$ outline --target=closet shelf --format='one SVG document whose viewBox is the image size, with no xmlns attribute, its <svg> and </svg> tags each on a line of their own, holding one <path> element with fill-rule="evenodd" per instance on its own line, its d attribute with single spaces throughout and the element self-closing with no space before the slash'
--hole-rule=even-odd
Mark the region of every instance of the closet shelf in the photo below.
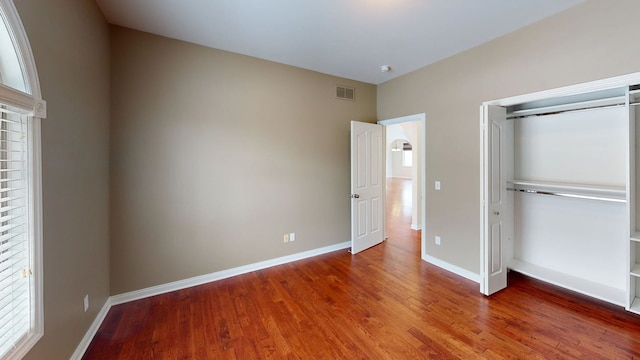
<svg viewBox="0 0 640 360">
<path fill-rule="evenodd" d="M 630 274 L 637 277 L 640 277 L 640 264 L 636 264 L 638 263 L 634 264 L 631 270 Z"/>
<path fill-rule="evenodd" d="M 539 266 L 516 259 L 512 259 L 509 268 L 514 271 L 518 272 L 536 279 L 540 280 L 605 301 L 621 306 L 625 306 L 626 293 L 625 289 L 619 289 L 585 279 L 577 277 Z M 640 303 L 638 309 L 640 312 Z"/>
<path fill-rule="evenodd" d="M 621 106 L 625 105 L 626 100 L 625 96 L 620 96 L 616 95 L 616 96 L 601 98 L 590 100 L 547 106 L 538 107 L 514 110 L 510 111 L 507 115 L 507 118 L 513 118 L 542 115 L 555 114 L 561 112 L 581 110 L 592 109 L 614 106 Z"/>
<path fill-rule="evenodd" d="M 634 232 L 633 234 L 632 232 L 630 239 L 631 241 L 640 242 L 640 232 Z"/>
<path fill-rule="evenodd" d="M 507 190 L 518 191 L 528 193 L 539 193 L 547 195 L 553 195 L 587 199 L 619 202 L 623 203 L 626 202 L 626 190 L 625 186 L 591 185 L 581 184 L 559 183 L 539 181 L 523 180 L 516 179 L 507 182 Z"/>
<path fill-rule="evenodd" d="M 629 310 L 630 311 L 637 314 L 640 314 L 640 299 L 637 297 L 635 297 Z"/>
</svg>

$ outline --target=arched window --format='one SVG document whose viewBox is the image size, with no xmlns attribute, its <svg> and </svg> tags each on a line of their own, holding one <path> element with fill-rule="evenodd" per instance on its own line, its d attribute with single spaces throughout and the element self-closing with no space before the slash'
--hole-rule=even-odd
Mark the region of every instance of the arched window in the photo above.
<svg viewBox="0 0 640 360">
<path fill-rule="evenodd" d="M 0 0 L 0 286 L 0 358 L 22 358 L 43 335 L 42 264 L 42 244 L 40 150 L 40 119 L 46 116 L 46 104 L 41 98 L 37 73 L 27 38 L 12 0 Z"/>
</svg>

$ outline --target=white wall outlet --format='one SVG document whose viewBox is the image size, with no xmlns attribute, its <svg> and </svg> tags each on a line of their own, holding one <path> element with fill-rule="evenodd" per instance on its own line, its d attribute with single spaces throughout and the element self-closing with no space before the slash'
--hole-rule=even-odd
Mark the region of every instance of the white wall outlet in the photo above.
<svg viewBox="0 0 640 360">
<path fill-rule="evenodd" d="M 83 302 L 84 306 L 84 312 L 87 312 L 89 307 L 89 295 L 87 295 L 89 294 L 85 295 Z"/>
<path fill-rule="evenodd" d="M 290 242 L 294 242 L 295 240 L 295 233 L 290 233 L 289 236 L 289 240 Z"/>
<path fill-rule="evenodd" d="M 435 236 L 435 243 L 436 245 L 440 245 L 441 244 L 441 240 L 440 236 Z"/>
<path fill-rule="evenodd" d="M 283 238 L 283 242 L 286 243 L 288 243 L 290 240 L 290 234 L 284 234 Z"/>
<path fill-rule="evenodd" d="M 441 182 L 436 180 L 435 183 L 435 190 L 440 190 L 441 188 Z"/>
</svg>

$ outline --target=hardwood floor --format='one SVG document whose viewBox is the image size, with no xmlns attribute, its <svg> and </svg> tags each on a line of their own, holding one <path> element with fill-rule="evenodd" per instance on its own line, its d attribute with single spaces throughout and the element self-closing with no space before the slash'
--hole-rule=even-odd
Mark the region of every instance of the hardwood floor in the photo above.
<svg viewBox="0 0 640 360">
<path fill-rule="evenodd" d="M 528 358 L 605 359 L 629 359 L 640 357 L 640 318 L 617 307 L 512 273 L 509 278 L 509 287 L 489 298 L 480 295 L 478 284 L 421 261 L 419 254 L 419 232 L 409 230 L 410 209 L 394 200 L 387 203 L 391 211 L 402 215 L 388 221 L 389 241 L 354 256 L 344 250 L 207 284 L 112 307 L 83 359 L 477 359 Z M 406 186 L 395 181 L 390 184 L 389 195 L 391 199 Z"/>
</svg>

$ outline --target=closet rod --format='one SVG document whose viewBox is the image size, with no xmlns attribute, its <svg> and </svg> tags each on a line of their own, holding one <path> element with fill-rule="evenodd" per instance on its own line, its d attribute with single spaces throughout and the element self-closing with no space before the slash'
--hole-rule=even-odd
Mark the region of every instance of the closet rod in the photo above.
<svg viewBox="0 0 640 360">
<path fill-rule="evenodd" d="M 559 193 L 547 191 L 525 189 L 507 188 L 508 191 L 520 192 L 534 194 L 538 194 L 554 196 L 563 197 L 576 198 L 580 199 L 595 200 L 622 203 L 626 203 L 626 200 L 622 199 L 594 196 L 582 195 L 562 193 Z"/>
<path fill-rule="evenodd" d="M 614 107 L 618 107 L 625 106 L 625 103 L 615 103 L 615 104 L 587 107 L 564 110 L 553 111 L 553 110 L 546 112 L 536 113 L 524 115 L 519 115 L 513 113 L 507 116 L 507 119 L 520 119 L 530 117 L 542 116 L 559 114 L 564 113 L 589 110 L 596 109 L 600 109 Z"/>
</svg>

